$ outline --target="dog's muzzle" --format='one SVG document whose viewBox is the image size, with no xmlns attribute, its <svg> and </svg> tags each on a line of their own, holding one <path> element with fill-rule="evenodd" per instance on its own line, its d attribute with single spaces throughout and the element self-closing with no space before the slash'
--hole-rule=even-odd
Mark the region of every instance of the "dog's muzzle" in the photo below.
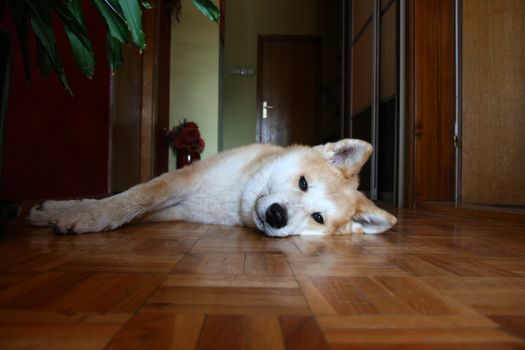
<svg viewBox="0 0 525 350">
<path fill-rule="evenodd" d="M 273 203 L 267 210 L 265 220 L 270 226 L 274 228 L 279 229 L 287 225 L 287 213 L 286 209 L 281 206 L 281 205 L 277 203 Z"/>
</svg>

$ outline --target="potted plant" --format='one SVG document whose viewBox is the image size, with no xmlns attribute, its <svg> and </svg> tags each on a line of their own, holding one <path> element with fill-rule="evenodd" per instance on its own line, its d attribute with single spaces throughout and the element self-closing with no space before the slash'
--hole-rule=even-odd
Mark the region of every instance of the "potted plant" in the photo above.
<svg viewBox="0 0 525 350">
<path fill-rule="evenodd" d="M 190 164 L 195 161 L 200 159 L 200 155 L 204 149 L 205 143 L 200 134 L 198 126 L 195 122 L 184 120 L 170 130 L 165 130 L 165 135 L 174 152 L 176 155 L 176 165 L 178 169 Z"/>
</svg>

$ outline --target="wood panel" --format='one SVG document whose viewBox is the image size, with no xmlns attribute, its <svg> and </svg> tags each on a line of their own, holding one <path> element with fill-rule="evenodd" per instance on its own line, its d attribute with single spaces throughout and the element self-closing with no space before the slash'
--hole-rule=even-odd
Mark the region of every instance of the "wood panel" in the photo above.
<svg viewBox="0 0 525 350">
<path fill-rule="evenodd" d="M 159 136 L 155 134 L 157 128 L 158 106 L 158 72 L 159 32 L 159 22 L 161 6 L 156 6 L 154 11 L 146 11 L 143 15 L 143 22 L 144 30 L 148 44 L 148 48 L 143 52 L 142 57 L 143 61 L 142 68 L 141 114 L 140 141 L 140 182 L 144 182 L 154 177 L 155 173 L 155 166 L 156 138 Z"/>
<path fill-rule="evenodd" d="M 513 205 L 525 205 L 525 163 L 523 155 L 525 154 L 525 119 L 523 115 L 525 108 L 525 44 L 523 40 L 525 33 L 525 2 L 518 0 L 501 1 L 493 0 L 473 1 L 467 0 L 463 2 L 462 63 L 462 93 L 463 97 L 462 110 L 462 201 L 466 203 Z"/>
<path fill-rule="evenodd" d="M 171 13 L 164 2 L 156 1 L 152 9 L 143 11 L 143 24 L 146 35 L 147 47 L 141 55 L 135 46 L 123 47 L 124 63 L 115 74 L 112 79 L 112 118 L 111 161 L 111 192 L 119 192 L 162 173 L 168 170 L 168 144 L 161 136 L 164 129 L 169 127 L 169 97 L 170 45 Z"/>
<path fill-rule="evenodd" d="M 124 62 L 122 65 L 112 77 L 111 92 L 112 103 L 111 112 L 111 129 L 112 133 L 111 144 L 111 182 L 110 186 L 111 192 L 121 192 L 140 182 L 140 137 L 141 92 L 142 70 L 142 57 L 138 54 L 135 46 L 123 46 L 123 54 Z"/>
<path fill-rule="evenodd" d="M 0 345 L 2 349 L 35 348 L 70 349 L 348 349 L 521 349 L 525 347 L 525 241 L 523 221 L 505 221 L 505 217 L 488 219 L 475 218 L 463 211 L 456 214 L 426 210 L 398 210 L 399 223 L 393 230 L 381 235 L 353 235 L 322 237 L 267 238 L 252 230 L 236 227 L 175 223 L 130 225 L 112 232 L 71 236 L 55 236 L 48 229 L 30 227 L 23 219 L 10 222 L 7 233 L 0 242 Z"/>
<path fill-rule="evenodd" d="M 380 73 L 379 96 L 381 103 L 395 95 L 397 88 L 397 73 L 398 69 L 397 50 L 397 2 L 394 2 L 381 17 L 380 56 Z"/>
<path fill-rule="evenodd" d="M 385 11 L 392 3 L 396 3 L 398 1 L 396 0 L 380 0 L 380 3 L 381 11 Z"/>
<path fill-rule="evenodd" d="M 408 2 L 409 9 L 408 42 L 408 101 L 409 169 L 408 199 L 409 204 L 420 201 L 454 201 L 455 169 L 454 128 L 455 114 L 454 11 L 454 0 L 433 0 L 415 1 Z"/>
<path fill-rule="evenodd" d="M 172 13 L 167 1 L 160 1 L 159 27 L 158 50 L 158 85 L 157 104 L 158 108 L 156 129 L 155 132 L 156 136 L 155 155 L 155 175 L 160 175 L 168 171 L 168 161 L 170 148 L 166 139 L 158 135 L 162 135 L 165 129 L 169 129 L 170 89 L 170 73 L 171 51 L 171 43 Z"/>
<path fill-rule="evenodd" d="M 351 113 L 354 117 L 366 108 L 371 106 L 372 100 L 373 58 L 373 29 L 372 25 L 368 25 L 356 42 L 353 45 L 351 55 L 352 53 L 352 71 L 353 79 L 351 80 L 352 108 Z"/>
<path fill-rule="evenodd" d="M 360 34 L 366 27 L 370 26 L 372 19 L 374 4 L 374 0 L 351 0 L 352 12 L 352 41 L 356 40 Z"/>
</svg>

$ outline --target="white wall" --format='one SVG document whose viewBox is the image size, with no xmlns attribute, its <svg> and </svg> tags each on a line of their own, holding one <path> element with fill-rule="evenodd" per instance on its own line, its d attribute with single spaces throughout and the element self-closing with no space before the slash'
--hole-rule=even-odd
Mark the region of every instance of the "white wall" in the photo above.
<svg viewBox="0 0 525 350">
<path fill-rule="evenodd" d="M 191 0 L 182 0 L 181 24 L 173 18 L 172 24 L 171 41 L 170 94 L 170 127 L 174 126 L 185 118 L 198 124 L 202 136 L 206 143 L 206 147 L 202 155 L 203 159 L 218 152 L 218 109 L 219 87 L 219 25 L 211 21 L 200 13 L 194 6 Z M 169 167 L 170 171 L 175 168 L 175 158 L 173 152 L 170 152 Z M 218 1 L 213 2 L 218 6 Z"/>
</svg>

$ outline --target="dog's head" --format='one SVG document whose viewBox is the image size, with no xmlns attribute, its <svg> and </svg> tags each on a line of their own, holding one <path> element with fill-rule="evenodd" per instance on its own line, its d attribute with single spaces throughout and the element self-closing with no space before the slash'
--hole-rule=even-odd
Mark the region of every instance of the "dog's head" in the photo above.
<svg viewBox="0 0 525 350">
<path fill-rule="evenodd" d="M 269 236 L 280 237 L 291 235 L 323 235 L 354 232 L 379 233 L 386 231 L 396 223 L 396 218 L 385 211 L 378 208 L 361 193 L 357 189 L 359 184 L 358 173 L 369 157 L 372 151 L 371 145 L 361 140 L 347 139 L 314 147 L 295 146 L 288 148 L 280 155 L 268 162 L 252 178 L 243 196 L 243 214 L 247 224 L 252 224 Z"/>
</svg>

